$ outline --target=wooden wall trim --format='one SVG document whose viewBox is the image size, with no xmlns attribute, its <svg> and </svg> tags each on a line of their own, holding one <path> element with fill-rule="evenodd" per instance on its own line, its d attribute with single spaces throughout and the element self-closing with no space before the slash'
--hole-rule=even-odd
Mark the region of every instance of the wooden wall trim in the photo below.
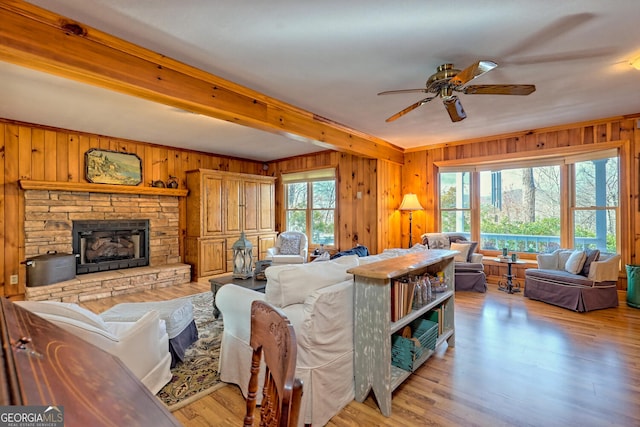
<svg viewBox="0 0 640 427">
<path fill-rule="evenodd" d="M 520 151 L 508 153 L 502 153 L 497 159 L 495 155 L 460 159 L 444 160 L 434 162 L 434 166 L 440 167 L 452 167 L 469 165 L 478 166 L 496 163 L 507 162 L 525 162 L 533 159 L 537 160 L 544 159 L 556 158 L 564 156 L 575 155 L 597 151 L 619 148 L 630 141 L 612 141 L 603 143 L 586 145 L 559 147 L 544 149 Z"/>
<path fill-rule="evenodd" d="M 466 145 L 489 141 L 524 138 L 530 136 L 548 133 L 553 133 L 582 127 L 587 128 L 599 125 L 606 125 L 612 122 L 631 120 L 640 118 L 640 113 L 631 114 L 591 120 L 581 122 L 552 126 L 527 130 L 523 130 L 501 134 L 477 137 L 463 140 L 451 141 L 408 148 L 405 149 L 405 153 L 417 152 L 425 150 L 435 149 L 462 145 Z"/>
</svg>

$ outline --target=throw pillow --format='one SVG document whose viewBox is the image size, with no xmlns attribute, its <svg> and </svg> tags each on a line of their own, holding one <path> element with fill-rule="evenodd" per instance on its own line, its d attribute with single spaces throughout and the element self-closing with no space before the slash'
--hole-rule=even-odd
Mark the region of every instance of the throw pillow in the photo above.
<svg viewBox="0 0 640 427">
<path fill-rule="evenodd" d="M 475 253 L 478 243 L 479 242 L 473 241 L 469 241 L 470 246 L 468 254 L 467 262 L 471 262 L 471 258 L 473 254 L 474 253 Z"/>
<path fill-rule="evenodd" d="M 468 262 L 468 255 L 471 247 L 471 243 L 451 243 L 450 248 L 453 251 L 458 251 L 459 253 L 454 256 L 454 261 L 459 262 Z"/>
<path fill-rule="evenodd" d="M 279 253 L 282 255 L 300 255 L 300 235 L 289 235 L 283 234 L 279 237 L 280 239 L 280 249 Z"/>
<path fill-rule="evenodd" d="M 585 251 L 581 251 L 575 250 L 569 257 L 565 265 L 565 270 L 570 273 L 574 274 L 578 274 L 582 269 L 586 259 L 586 255 Z"/>
<path fill-rule="evenodd" d="M 590 267 L 591 263 L 598 260 L 600 253 L 601 252 L 597 249 L 587 249 L 585 250 L 586 254 L 586 257 L 585 262 L 581 271 L 580 274 L 586 277 L 588 277 L 590 271 Z"/>
<path fill-rule="evenodd" d="M 450 249 L 450 242 L 449 238 L 446 234 L 440 233 L 426 233 L 425 235 L 427 239 L 427 246 L 431 249 Z"/>
</svg>

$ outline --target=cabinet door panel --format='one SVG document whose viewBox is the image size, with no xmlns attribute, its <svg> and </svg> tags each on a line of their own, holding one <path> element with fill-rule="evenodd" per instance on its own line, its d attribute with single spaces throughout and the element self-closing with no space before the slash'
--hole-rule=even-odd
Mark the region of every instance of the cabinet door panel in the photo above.
<svg viewBox="0 0 640 427">
<path fill-rule="evenodd" d="M 271 181 L 267 183 L 260 183 L 259 205 L 258 209 L 259 215 L 259 231 L 273 231 L 275 226 L 274 224 L 275 218 L 275 206 L 274 185 Z"/>
<path fill-rule="evenodd" d="M 204 240 L 200 241 L 199 268 L 199 276 L 207 276 L 217 274 L 225 273 L 226 257 L 225 239 L 212 239 L 210 240 Z"/>
<path fill-rule="evenodd" d="M 203 192 L 202 197 L 204 206 L 202 218 L 203 226 L 203 236 L 210 236 L 222 233 L 223 229 L 222 218 L 220 214 L 222 212 L 223 202 L 222 179 L 217 176 L 209 176 L 205 175 L 203 178 Z"/>
<path fill-rule="evenodd" d="M 266 258 L 266 253 L 267 249 L 275 246 L 276 238 L 276 234 L 268 234 L 259 236 L 258 246 L 259 250 L 258 255 L 258 260 L 262 260 Z"/>
<path fill-rule="evenodd" d="M 244 181 L 244 207 L 243 211 L 244 215 L 244 231 L 249 233 L 258 231 L 259 211 L 258 213 L 259 193 L 258 183 L 254 181 Z"/>
<path fill-rule="evenodd" d="M 226 208 L 225 217 L 225 232 L 239 235 L 242 225 L 242 221 L 241 214 L 243 210 L 242 205 L 242 179 L 229 177 L 224 179 Z"/>
</svg>

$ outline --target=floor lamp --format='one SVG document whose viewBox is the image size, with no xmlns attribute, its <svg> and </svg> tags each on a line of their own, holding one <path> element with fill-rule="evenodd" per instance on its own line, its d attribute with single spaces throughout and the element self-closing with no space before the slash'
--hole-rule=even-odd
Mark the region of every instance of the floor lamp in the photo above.
<svg viewBox="0 0 640 427">
<path fill-rule="evenodd" d="M 418 200 L 417 195 L 412 193 L 409 193 L 404 195 L 402 202 L 398 210 L 405 211 L 409 211 L 409 248 L 413 247 L 412 246 L 412 212 L 418 210 L 423 210 L 423 208 Z"/>
</svg>

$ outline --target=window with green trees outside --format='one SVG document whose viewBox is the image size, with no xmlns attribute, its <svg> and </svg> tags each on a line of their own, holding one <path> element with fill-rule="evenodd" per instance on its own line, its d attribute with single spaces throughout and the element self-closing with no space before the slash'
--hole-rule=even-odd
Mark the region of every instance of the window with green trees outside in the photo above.
<svg viewBox="0 0 640 427">
<path fill-rule="evenodd" d="M 550 159 L 546 165 L 539 161 L 530 165 L 521 163 L 517 166 L 497 164 L 466 170 L 440 172 L 440 216 L 441 230 L 467 233 L 472 238 L 474 231 L 479 230 L 480 249 L 498 251 L 506 247 L 509 252 L 550 252 L 561 247 L 584 248 L 598 248 L 603 252 L 616 253 L 618 245 L 619 168 L 617 153 L 609 151 L 602 153 L 593 153 L 589 156 L 572 157 Z"/>
<path fill-rule="evenodd" d="M 310 247 L 322 245 L 329 247 L 335 246 L 336 181 L 334 169 L 323 169 L 283 175 L 285 199 L 286 230 L 303 232 L 307 235 Z"/>
</svg>

